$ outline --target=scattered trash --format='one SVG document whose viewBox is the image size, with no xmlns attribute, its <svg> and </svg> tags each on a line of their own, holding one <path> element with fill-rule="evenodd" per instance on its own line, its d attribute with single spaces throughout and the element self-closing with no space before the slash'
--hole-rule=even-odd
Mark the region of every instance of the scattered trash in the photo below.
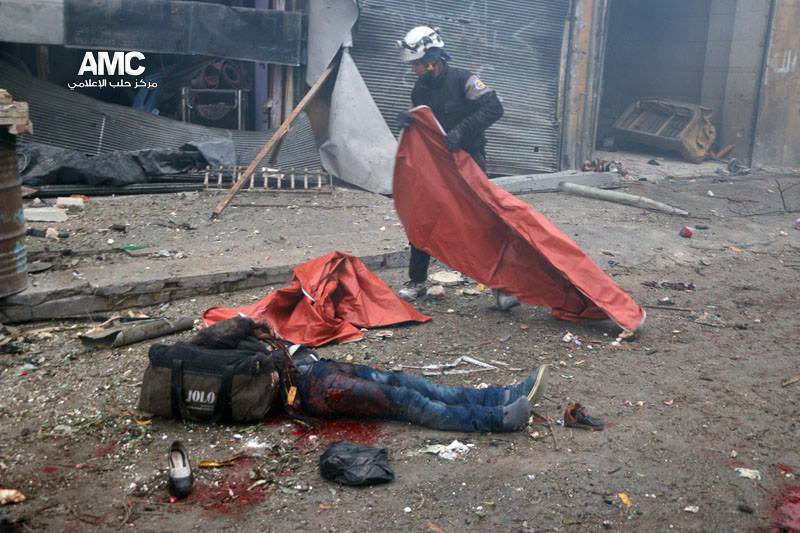
<svg viewBox="0 0 800 533">
<path fill-rule="evenodd" d="M 534 431 L 529 434 L 529 435 L 533 440 L 537 440 L 541 438 L 541 433 L 538 431 Z"/>
<path fill-rule="evenodd" d="M 762 479 L 760 471 L 752 469 L 744 468 L 736 468 L 735 471 L 738 475 L 738 476 L 760 481 Z"/>
<path fill-rule="evenodd" d="M 652 159 L 648 161 L 647 164 L 656 166 L 660 166 L 660 164 L 657 160 L 653 159 Z"/>
<path fill-rule="evenodd" d="M 678 291 L 694 291 L 696 287 L 693 282 L 686 283 L 684 282 L 675 282 L 663 281 L 659 282 L 653 281 L 646 281 L 641 283 L 643 286 L 651 288 L 664 288 L 673 290 Z"/>
<path fill-rule="evenodd" d="M 354 486 L 372 485 L 394 481 L 394 473 L 388 461 L 388 451 L 384 448 L 379 449 L 360 445 L 345 441 L 339 441 L 331 445 L 322 455 L 319 462 L 321 477 L 343 485 Z"/>
<path fill-rule="evenodd" d="M 586 429 L 592 431 L 600 431 L 604 429 L 604 423 L 601 419 L 588 415 L 586 408 L 579 403 L 571 403 L 567 405 L 564 414 L 564 423 L 565 427 L 581 429 Z"/>
<path fill-rule="evenodd" d="M 800 218 L 797 218 L 794 223 L 794 227 L 796 230 L 800 230 Z"/>
<path fill-rule="evenodd" d="M 26 208 L 23 210 L 24 214 L 24 219 L 28 222 L 64 222 L 68 220 L 68 216 L 65 210 L 53 207 L 42 207 L 40 208 Z"/>
<path fill-rule="evenodd" d="M 679 234 L 681 237 L 688 238 L 692 238 L 693 234 L 693 233 L 692 229 L 688 227 L 683 227 L 685 228 L 682 228 Z"/>
<path fill-rule="evenodd" d="M 674 404 L 674 400 L 672 399 L 668 399 L 670 400 L 663 400 L 662 403 L 667 406 L 671 406 Z"/>
<path fill-rule="evenodd" d="M 109 228 L 111 231 L 115 231 L 125 233 L 127 232 L 127 226 L 126 224 L 122 224 L 114 223 L 116 224 L 112 224 Z"/>
<path fill-rule="evenodd" d="M 0 489 L 0 505 L 2 505 L 25 502 L 26 498 L 19 490 L 13 489 Z"/>
<path fill-rule="evenodd" d="M 734 449 L 732 449 L 729 454 L 730 458 L 735 458 L 738 456 L 738 452 Z"/>
<path fill-rule="evenodd" d="M 631 505 L 631 501 L 629 496 L 624 492 L 620 492 L 617 496 L 622 504 L 626 507 L 630 507 Z"/>
<path fill-rule="evenodd" d="M 484 362 L 469 356 L 462 356 L 450 363 L 436 364 L 421 366 L 400 365 L 397 369 L 407 369 L 422 370 L 424 376 L 451 375 L 457 375 L 492 370 L 497 370 L 496 366 Z M 471 364 L 481 368 L 476 369 L 456 369 L 456 367 L 463 364 Z"/>
<path fill-rule="evenodd" d="M 686 512 L 693 513 L 698 513 L 699 511 L 699 507 L 697 506 L 693 506 L 689 505 L 691 506 L 687 506 L 682 509 Z"/>
<path fill-rule="evenodd" d="M 460 273 L 452 271 L 440 271 L 431 275 L 429 278 L 432 282 L 445 287 L 458 285 L 463 281 L 463 277 Z"/>
<path fill-rule="evenodd" d="M 781 385 L 783 387 L 787 387 L 796 383 L 800 382 L 800 374 L 798 374 L 782 382 Z"/>
<path fill-rule="evenodd" d="M 378 338 L 384 339 L 393 337 L 393 331 L 389 330 L 380 330 L 376 332 L 375 331 L 375 336 Z"/>
<path fill-rule="evenodd" d="M 153 254 L 154 250 L 151 248 L 146 246 L 132 245 L 127 245 L 119 248 L 128 255 L 132 257 L 138 257 L 147 256 Z"/>
<path fill-rule="evenodd" d="M 413 510 L 409 507 L 406 507 L 403 509 L 404 513 L 411 513 L 412 511 Z"/>
<path fill-rule="evenodd" d="M 186 316 L 173 321 L 165 318 L 145 319 L 137 319 L 132 321 L 123 317 L 114 317 L 78 336 L 85 345 L 95 348 L 114 348 L 131 344 L 145 340 L 159 337 L 193 328 L 194 318 Z"/>
<path fill-rule="evenodd" d="M 71 235 L 66 231 L 60 231 L 51 227 L 44 230 L 36 228 L 26 228 L 26 235 L 28 236 L 40 238 L 48 238 L 53 240 L 62 239 L 66 239 Z"/>
<path fill-rule="evenodd" d="M 714 191 L 708 190 L 706 194 L 709 197 L 715 197 Z"/>
<path fill-rule="evenodd" d="M 567 332 L 562 338 L 562 342 L 569 343 L 571 343 L 578 347 L 582 346 L 582 343 L 577 335 L 572 334 L 571 332 Z"/>
<path fill-rule="evenodd" d="M 738 504 L 737 506 L 737 510 L 744 513 L 749 514 L 754 514 L 754 509 L 751 507 L 747 505 L 743 504 Z"/>
<path fill-rule="evenodd" d="M 740 176 L 747 175 L 751 173 L 751 169 L 739 163 L 737 159 L 733 158 L 728 162 L 727 169 L 730 174 L 736 176 Z"/>
<path fill-rule="evenodd" d="M 449 445 L 437 444 L 431 445 L 421 450 L 421 453 L 425 453 L 437 455 L 441 458 L 452 461 L 463 456 L 469 452 L 470 448 L 475 445 L 466 445 L 457 440 L 453 440 Z"/>
</svg>

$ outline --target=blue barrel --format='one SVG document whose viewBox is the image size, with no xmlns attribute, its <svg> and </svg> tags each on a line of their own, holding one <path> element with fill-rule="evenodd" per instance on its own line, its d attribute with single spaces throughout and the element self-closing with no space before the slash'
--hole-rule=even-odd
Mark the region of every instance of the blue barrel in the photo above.
<svg viewBox="0 0 800 533">
<path fill-rule="evenodd" d="M 3 126 L 0 130 L 0 298 L 23 291 L 28 287 L 27 260 L 26 249 L 24 245 L 25 228 L 23 210 L 21 187 L 21 181 L 18 176 L 17 170 L 15 148 L 15 139 Z"/>
</svg>

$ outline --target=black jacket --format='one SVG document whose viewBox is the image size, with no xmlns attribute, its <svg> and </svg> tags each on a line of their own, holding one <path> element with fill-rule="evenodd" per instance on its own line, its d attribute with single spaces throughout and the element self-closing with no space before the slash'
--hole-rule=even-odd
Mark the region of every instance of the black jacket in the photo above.
<svg viewBox="0 0 800 533">
<path fill-rule="evenodd" d="M 485 154 L 486 137 L 484 131 L 503 115 L 503 106 L 494 90 L 487 87 L 478 77 L 467 70 L 450 66 L 445 63 L 444 69 L 438 77 L 434 78 L 429 75 L 422 76 L 417 81 L 412 91 L 412 102 L 414 106 L 425 105 L 431 108 L 435 116 L 447 133 L 455 132 L 460 140 L 459 147 L 469 152 Z"/>
</svg>

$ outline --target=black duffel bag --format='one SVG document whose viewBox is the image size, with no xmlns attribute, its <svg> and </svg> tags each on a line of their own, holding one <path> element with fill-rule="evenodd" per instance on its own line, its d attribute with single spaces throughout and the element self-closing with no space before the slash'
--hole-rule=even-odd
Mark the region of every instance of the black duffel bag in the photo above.
<svg viewBox="0 0 800 533">
<path fill-rule="evenodd" d="M 176 418 L 198 422 L 249 422 L 261 420 L 270 409 L 279 392 L 280 378 L 271 354 L 256 351 L 233 349 L 211 349 L 187 343 L 177 343 L 173 345 L 154 344 L 149 351 L 149 363 L 142 382 L 139 409 L 161 417 Z"/>
</svg>

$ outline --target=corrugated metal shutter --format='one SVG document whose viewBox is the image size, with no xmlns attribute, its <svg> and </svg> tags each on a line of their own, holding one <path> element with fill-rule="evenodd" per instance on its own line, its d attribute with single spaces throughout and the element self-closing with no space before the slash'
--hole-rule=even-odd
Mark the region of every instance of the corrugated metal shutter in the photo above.
<svg viewBox="0 0 800 533">
<path fill-rule="evenodd" d="M 30 76 L 0 61 L 0 86 L 9 91 L 16 100 L 29 102 L 30 116 L 34 126 L 33 141 L 92 154 L 120 151 L 163 148 L 176 148 L 186 143 L 225 137 L 232 139 L 239 165 L 248 165 L 275 131 L 260 132 L 220 129 L 185 123 L 135 110 L 131 108 L 102 102 Z M 321 165 L 308 118 L 303 115 L 283 140 L 277 163 L 286 167 L 318 169 Z"/>
<path fill-rule="evenodd" d="M 410 106 L 410 93 L 416 79 L 409 67 L 401 63 L 394 43 L 413 27 L 422 24 L 439 25 L 448 50 L 453 57 L 453 65 L 469 69 L 477 74 L 501 96 L 505 109 L 505 116 L 487 132 L 489 169 L 491 173 L 508 174 L 558 170 L 560 130 L 557 114 L 562 39 L 569 1 L 565 0 L 487 0 L 477 1 L 445 0 L 434 2 L 423 0 L 360 0 L 360 15 L 354 34 L 353 57 L 384 117 L 396 134 L 395 115 Z"/>
</svg>

